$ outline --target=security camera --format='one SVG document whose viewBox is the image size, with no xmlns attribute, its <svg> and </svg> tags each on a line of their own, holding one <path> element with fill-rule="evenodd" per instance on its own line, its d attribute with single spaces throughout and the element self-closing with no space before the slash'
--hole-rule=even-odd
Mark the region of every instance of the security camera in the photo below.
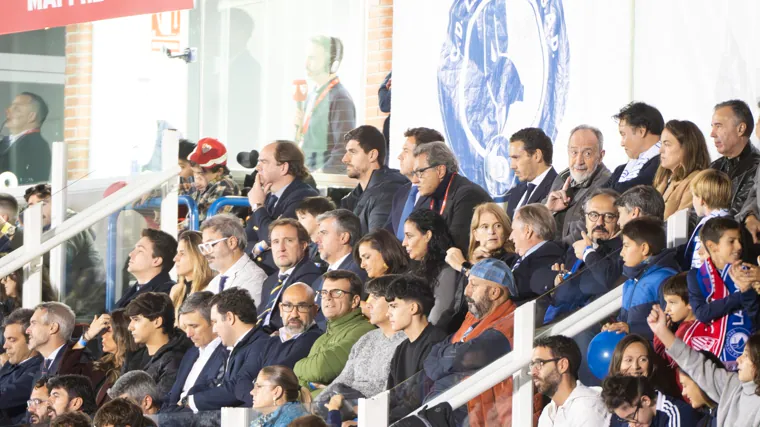
<svg viewBox="0 0 760 427">
<path fill-rule="evenodd" d="M 167 46 L 162 46 L 162 52 L 169 58 L 178 58 L 183 60 L 187 63 L 193 63 L 197 61 L 197 48 L 192 47 L 188 48 L 185 48 L 182 52 L 177 54 L 173 54 Z"/>
</svg>

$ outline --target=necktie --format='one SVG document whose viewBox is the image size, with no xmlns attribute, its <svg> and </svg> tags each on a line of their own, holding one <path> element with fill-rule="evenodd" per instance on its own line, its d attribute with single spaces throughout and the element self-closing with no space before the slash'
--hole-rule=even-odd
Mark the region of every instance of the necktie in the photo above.
<svg viewBox="0 0 760 427">
<path fill-rule="evenodd" d="M 417 185 L 412 185 L 411 187 L 399 221 L 399 223 L 396 235 L 399 241 L 403 241 L 404 237 L 404 224 L 406 220 L 412 212 L 414 208 L 415 204 L 416 197 L 419 191 Z"/>
<path fill-rule="evenodd" d="M 518 258 L 511 270 L 514 271 L 518 268 L 520 264 L 523 259 L 522 257 Z"/>
<path fill-rule="evenodd" d="M 278 284 L 270 291 L 269 300 L 266 308 L 263 312 L 259 314 L 257 322 L 257 326 L 263 322 L 266 319 L 268 315 L 273 309 L 277 302 L 279 296 L 279 292 L 290 275 L 284 274 L 278 276 Z M 268 321 L 265 323 L 268 324 Z"/>
<path fill-rule="evenodd" d="M 529 200 L 532 194 L 536 187 L 536 185 L 532 183 L 527 183 L 527 188 L 523 202 L 520 206 L 524 205 L 529 204 Z"/>
<path fill-rule="evenodd" d="M 265 203 L 267 211 L 271 214 L 273 213 L 278 198 L 276 195 L 270 194 L 269 194 Z"/>
<path fill-rule="evenodd" d="M 45 359 L 43 362 L 42 371 L 41 369 L 42 375 L 42 376 L 46 376 L 48 373 L 53 361 L 52 359 Z"/>
<path fill-rule="evenodd" d="M 221 292 L 224 290 L 225 284 L 228 278 L 228 276 L 224 276 L 224 275 L 220 277 L 219 288 L 219 292 Z"/>
</svg>

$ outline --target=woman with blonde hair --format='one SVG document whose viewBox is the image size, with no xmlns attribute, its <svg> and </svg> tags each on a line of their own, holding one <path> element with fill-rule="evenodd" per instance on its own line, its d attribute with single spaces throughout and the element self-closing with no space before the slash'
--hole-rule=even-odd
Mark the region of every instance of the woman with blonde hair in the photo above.
<svg viewBox="0 0 760 427">
<path fill-rule="evenodd" d="M 466 274 L 468 269 L 482 259 L 487 258 L 495 258 L 507 262 L 515 255 L 514 243 L 508 238 L 512 231 L 511 222 L 503 208 L 498 204 L 490 202 L 481 204 L 475 208 L 471 222 L 470 233 L 470 240 L 468 254 L 466 260 L 461 250 L 455 247 L 448 249 L 445 261 L 455 270 Z"/>
<path fill-rule="evenodd" d="M 690 187 L 691 181 L 702 171 L 710 167 L 710 157 L 704 136 L 699 128 L 692 122 L 688 121 L 670 120 L 666 124 L 661 136 L 660 165 L 656 173 L 653 185 L 663 197 L 665 201 L 664 219 L 667 220 L 669 216 L 678 211 L 692 207 L 692 195 Z"/>
<path fill-rule="evenodd" d="M 208 263 L 207 259 L 202 255 L 198 247 L 202 242 L 202 234 L 197 231 L 192 231 L 188 230 L 183 232 L 179 235 L 178 242 L 177 254 L 174 259 L 178 280 L 177 284 L 173 286 L 170 292 L 170 296 L 175 308 L 175 318 L 178 325 L 178 312 L 181 305 L 189 294 L 205 290 L 210 281 L 215 276 Z"/>
</svg>

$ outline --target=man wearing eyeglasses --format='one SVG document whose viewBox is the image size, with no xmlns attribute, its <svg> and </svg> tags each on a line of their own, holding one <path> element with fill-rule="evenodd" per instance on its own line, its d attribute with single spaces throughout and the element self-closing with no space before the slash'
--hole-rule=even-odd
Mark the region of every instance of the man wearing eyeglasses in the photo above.
<svg viewBox="0 0 760 427">
<path fill-rule="evenodd" d="M 333 270 L 324 274 L 324 283 L 320 295 L 322 299 L 321 306 L 322 311 L 327 319 L 327 328 L 324 334 L 318 338 L 310 350 L 309 355 L 296 363 L 293 369 L 298 378 L 301 385 L 310 389 L 314 398 L 341 373 L 347 361 L 353 345 L 365 334 L 375 328 L 361 313 L 360 302 L 363 285 L 355 273 L 344 270 Z"/>
<path fill-rule="evenodd" d="M 45 424 L 50 420 L 50 416 L 48 414 L 48 408 L 49 390 L 47 386 L 48 376 L 43 376 L 34 383 L 34 387 L 27 403 L 28 422 L 31 424 Z"/>
<path fill-rule="evenodd" d="M 691 406 L 682 400 L 665 395 L 655 389 L 647 377 L 638 377 L 619 375 L 613 375 L 604 380 L 601 396 L 608 411 L 613 414 L 610 425 L 614 427 L 621 426 L 678 427 L 697 426 L 698 418 Z"/>
<path fill-rule="evenodd" d="M 0 414 L 0 425 L 19 424 L 23 422 L 26 414 L 27 402 L 33 388 L 35 375 L 39 372 L 43 359 L 39 353 L 29 348 L 28 343 L 29 337 L 26 333 L 34 311 L 30 309 L 19 308 L 13 311 L 3 322 L 5 343 L 3 344 L 8 360 L 0 369 Z"/>
</svg>

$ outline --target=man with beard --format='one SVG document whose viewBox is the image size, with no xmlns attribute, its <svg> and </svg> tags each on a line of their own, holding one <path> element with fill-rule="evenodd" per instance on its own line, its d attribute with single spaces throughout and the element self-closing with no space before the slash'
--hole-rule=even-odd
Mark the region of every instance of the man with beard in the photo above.
<svg viewBox="0 0 760 427">
<path fill-rule="evenodd" d="M 28 420 L 30 424 L 42 424 L 46 423 L 51 419 L 48 415 L 48 408 L 49 390 L 47 386 L 48 376 L 43 376 L 35 382 L 34 387 L 27 403 L 27 408 Z"/>
<path fill-rule="evenodd" d="M 71 412 L 82 412 L 86 414 L 91 415 L 95 413 L 97 409 L 95 402 L 95 397 L 90 379 L 81 375 L 60 375 L 49 379 L 47 385 L 50 394 L 48 400 L 48 415 L 52 421 L 58 416 Z"/>
<path fill-rule="evenodd" d="M 509 266 L 502 261 L 490 257 L 480 261 L 470 270 L 469 281 L 465 291 L 465 297 L 468 307 L 468 312 L 463 323 L 457 332 L 432 347 L 424 363 L 424 369 L 427 376 L 437 383 L 435 389 L 447 388 L 457 382 L 464 375 L 478 370 L 511 351 L 513 335 L 513 316 L 516 306 L 509 297 L 517 291 L 516 285 Z M 468 402 L 469 424 L 474 427 L 490 425 L 511 425 L 511 405 L 513 386 L 511 376 Z M 536 401 L 534 406 L 539 407 Z"/>
<path fill-rule="evenodd" d="M 345 135 L 346 147 L 346 152 L 341 161 L 346 165 L 348 177 L 359 180 L 357 187 L 341 200 L 341 207 L 350 210 L 360 219 L 363 234 L 379 229 L 384 227 L 390 214 L 394 195 L 398 188 L 410 181 L 394 169 L 390 169 L 385 165 L 386 147 L 385 139 L 380 131 L 372 126 L 364 125 L 350 131 Z"/>
<path fill-rule="evenodd" d="M 569 167 L 558 175 L 554 181 L 547 199 L 546 205 L 554 214 L 557 225 L 556 239 L 574 241 L 580 239 L 579 229 L 572 227 L 576 223 L 583 224 L 583 205 L 593 191 L 606 183 L 610 176 L 610 171 L 602 162 L 605 152 L 603 148 L 603 136 L 600 130 L 588 125 L 579 125 L 571 131 L 568 147 L 568 161 Z"/>
<path fill-rule="evenodd" d="M 609 425 L 609 414 L 598 392 L 583 385 L 578 379 L 578 370 L 582 363 L 581 351 L 577 344 L 570 338 L 561 335 L 538 338 L 534 343 L 533 355 L 529 364 L 529 371 L 537 392 L 549 397 L 551 401 L 543 410 L 539 419 L 538 427 L 593 426 Z"/>
</svg>

